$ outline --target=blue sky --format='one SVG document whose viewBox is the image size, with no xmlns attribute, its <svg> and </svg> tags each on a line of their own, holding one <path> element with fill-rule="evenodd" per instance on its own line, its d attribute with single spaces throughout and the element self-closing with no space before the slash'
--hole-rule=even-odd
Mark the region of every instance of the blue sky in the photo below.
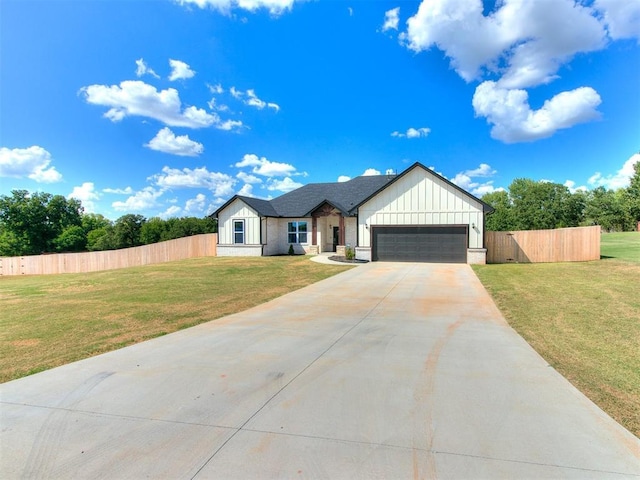
<svg viewBox="0 0 640 480">
<path fill-rule="evenodd" d="M 418 160 L 478 196 L 507 186 L 518 177 L 560 182 L 572 188 L 625 187 L 640 149 L 640 1 L 608 0 L 574 2 L 570 0 L 499 1 L 461 0 L 388 1 L 294 0 L 123 0 L 117 1 L 3 0 L 0 6 L 0 195 L 17 188 L 79 197 L 88 212 L 101 213 L 114 220 L 127 212 L 160 217 L 206 215 L 236 193 L 269 199 L 306 183 L 342 181 L 359 175 L 401 171 Z"/>
</svg>

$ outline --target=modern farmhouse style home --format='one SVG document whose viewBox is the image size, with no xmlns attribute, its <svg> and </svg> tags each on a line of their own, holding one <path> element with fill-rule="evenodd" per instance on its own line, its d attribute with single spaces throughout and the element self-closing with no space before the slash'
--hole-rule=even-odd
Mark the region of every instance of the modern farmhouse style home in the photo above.
<svg viewBox="0 0 640 480">
<path fill-rule="evenodd" d="M 222 256 L 254 256 L 286 254 L 292 244 L 296 253 L 344 252 L 346 246 L 354 248 L 358 259 L 376 261 L 407 261 L 461 263 L 486 263 L 484 236 L 485 215 L 493 211 L 491 207 L 463 189 L 418 162 L 399 175 L 360 176 L 346 182 L 309 184 L 271 200 L 265 200 L 236 195 L 211 215 L 218 219 L 218 238 L 217 255 Z"/>
</svg>

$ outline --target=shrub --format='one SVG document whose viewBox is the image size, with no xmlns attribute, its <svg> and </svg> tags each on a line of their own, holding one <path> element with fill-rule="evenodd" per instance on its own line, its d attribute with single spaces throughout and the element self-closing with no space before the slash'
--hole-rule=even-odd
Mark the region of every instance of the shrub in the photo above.
<svg viewBox="0 0 640 480">
<path fill-rule="evenodd" d="M 292 244 L 289 245 L 288 255 L 294 255 L 294 249 Z"/>
<path fill-rule="evenodd" d="M 347 246 L 345 250 L 345 258 L 348 260 L 354 260 L 355 258 L 355 251 L 353 247 Z"/>
</svg>

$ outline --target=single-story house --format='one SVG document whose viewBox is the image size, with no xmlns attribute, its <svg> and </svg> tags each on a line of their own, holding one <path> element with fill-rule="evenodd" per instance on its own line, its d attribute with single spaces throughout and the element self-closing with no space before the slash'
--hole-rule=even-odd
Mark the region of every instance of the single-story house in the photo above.
<svg viewBox="0 0 640 480">
<path fill-rule="evenodd" d="M 486 253 L 484 238 L 485 215 L 493 211 L 492 207 L 420 163 L 416 163 L 397 175 L 360 176 L 345 182 L 308 184 L 271 200 L 235 195 L 211 215 L 218 219 L 218 237 L 217 256 L 254 256 L 287 254 L 291 244 L 296 253 L 316 254 L 333 251 L 343 253 L 346 247 L 354 248 L 358 259 L 374 261 L 412 261 L 466 263 L 486 263 Z"/>
</svg>

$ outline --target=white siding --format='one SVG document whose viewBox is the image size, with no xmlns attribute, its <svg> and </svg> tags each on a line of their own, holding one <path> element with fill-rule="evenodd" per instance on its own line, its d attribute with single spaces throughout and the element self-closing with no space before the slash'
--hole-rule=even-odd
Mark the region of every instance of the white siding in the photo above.
<svg viewBox="0 0 640 480">
<path fill-rule="evenodd" d="M 244 220 L 245 224 L 245 245 L 260 245 L 260 218 L 256 212 L 240 199 L 236 199 L 222 211 L 218 214 L 218 245 L 234 245 L 233 230 L 233 220 Z"/>
<path fill-rule="evenodd" d="M 382 225 L 469 225 L 469 248 L 483 248 L 483 207 L 481 203 L 469 197 L 447 183 L 418 166 L 390 185 L 359 208 L 358 234 L 360 247 L 371 247 L 371 226 Z"/>
</svg>

